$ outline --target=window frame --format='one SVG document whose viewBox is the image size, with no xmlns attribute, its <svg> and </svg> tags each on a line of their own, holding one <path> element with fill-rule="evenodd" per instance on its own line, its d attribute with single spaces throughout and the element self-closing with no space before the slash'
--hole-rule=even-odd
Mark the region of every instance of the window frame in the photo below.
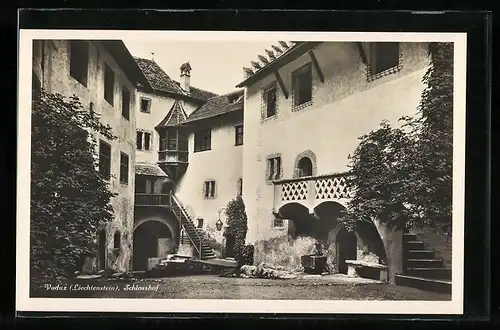
<svg viewBox="0 0 500 330">
<path fill-rule="evenodd" d="M 203 228 L 204 223 L 204 219 L 202 218 L 197 218 L 197 224 L 196 228 L 199 229 Z"/>
<path fill-rule="evenodd" d="M 370 45 L 370 61 L 369 74 L 372 76 L 376 76 L 381 74 L 398 66 L 400 61 L 400 42 L 375 42 Z M 394 62 L 392 65 L 388 65 L 378 68 L 382 65 L 379 63 L 380 58 L 387 58 L 381 48 L 382 46 L 386 46 L 390 44 L 398 47 L 392 50 L 397 50 L 394 55 L 395 55 Z"/>
<path fill-rule="evenodd" d="M 151 104 L 152 102 L 150 98 L 145 97 L 141 97 L 140 100 L 140 111 L 141 113 L 145 113 L 150 114 L 151 112 Z M 143 101 L 146 101 L 147 103 L 147 107 L 146 111 L 143 111 Z"/>
<path fill-rule="evenodd" d="M 312 103 L 313 99 L 313 76 L 312 63 L 310 62 L 296 69 L 291 73 L 292 91 L 292 108 L 295 109 L 305 107 Z M 309 84 L 308 88 L 310 92 L 309 94 L 309 99 L 305 101 L 299 102 L 298 98 L 301 94 L 300 88 L 302 83 L 300 78 L 302 78 L 307 75 L 309 80 Z"/>
<path fill-rule="evenodd" d="M 148 131 L 143 131 L 143 150 L 146 151 L 150 151 L 152 148 L 152 133 Z"/>
<path fill-rule="evenodd" d="M 205 180 L 204 183 L 203 187 L 203 191 L 204 199 L 215 199 L 216 197 L 216 181 L 214 180 Z"/>
<path fill-rule="evenodd" d="M 130 121 L 130 112 L 131 98 L 131 94 L 129 90 L 125 87 L 123 87 L 122 90 L 122 117 L 126 119 L 128 121 Z"/>
<path fill-rule="evenodd" d="M 277 154 L 278 155 L 272 155 L 267 157 L 267 162 L 266 167 L 267 165 L 266 176 L 266 180 L 269 181 L 277 180 L 281 178 L 283 173 L 282 168 L 282 164 L 281 155 Z"/>
<path fill-rule="evenodd" d="M 68 56 L 69 58 L 69 75 L 84 87 L 88 87 L 89 63 L 89 53 L 90 51 L 89 42 L 84 40 L 69 40 L 69 52 Z M 80 69 L 76 67 L 80 66 L 77 64 L 84 65 L 85 69 Z M 82 70 L 80 73 L 82 77 L 78 77 L 78 74 L 76 74 L 75 70 L 78 71 Z M 76 45 L 82 48 L 77 50 L 73 53 L 74 49 Z M 82 50 L 85 46 L 85 51 Z"/>
<path fill-rule="evenodd" d="M 111 167 L 112 149 L 111 144 L 101 139 L 99 141 L 99 173 L 108 180 L 112 179 L 111 178 Z M 105 173 L 103 170 L 103 166 L 106 164 L 103 164 L 102 160 L 103 156 L 106 160 L 107 159 L 106 169 Z M 105 146 L 109 151 L 109 155 L 104 154 L 103 151 L 103 146 Z"/>
<path fill-rule="evenodd" d="M 240 124 L 235 126 L 235 146 L 238 146 L 243 145 L 244 132 L 243 125 L 244 124 Z M 241 130 L 241 131 L 238 130 L 242 129 Z"/>
<path fill-rule="evenodd" d="M 278 108 L 278 87 L 276 82 L 274 82 L 263 88 L 262 93 L 262 119 L 265 120 L 276 117 L 277 116 Z M 269 95 L 272 90 L 274 94 L 274 106 L 272 110 L 274 110 L 272 112 L 268 111 L 270 110 L 269 103 L 270 105 L 270 100 Z"/>
<path fill-rule="evenodd" d="M 119 180 L 121 184 L 128 185 L 129 181 L 130 161 L 130 156 L 124 152 L 120 152 L 120 169 Z M 123 163 L 124 159 L 126 159 L 126 163 Z M 126 170 L 124 170 L 124 167 L 126 167 Z"/>
<path fill-rule="evenodd" d="M 142 151 L 143 149 L 143 144 L 144 138 L 143 140 L 144 131 L 138 130 L 136 132 L 136 149 Z M 140 140 L 140 144 L 139 141 L 139 139 Z M 140 136 L 140 139 L 139 138 Z"/>
<path fill-rule="evenodd" d="M 111 67 L 106 63 L 104 63 L 104 99 L 107 103 L 113 107 L 114 106 L 115 88 L 115 73 Z"/>
<path fill-rule="evenodd" d="M 199 152 L 211 150 L 211 147 L 212 129 L 210 128 L 207 129 L 199 130 L 194 133 L 194 141 L 193 152 Z M 198 134 L 202 134 L 201 136 Z"/>
</svg>

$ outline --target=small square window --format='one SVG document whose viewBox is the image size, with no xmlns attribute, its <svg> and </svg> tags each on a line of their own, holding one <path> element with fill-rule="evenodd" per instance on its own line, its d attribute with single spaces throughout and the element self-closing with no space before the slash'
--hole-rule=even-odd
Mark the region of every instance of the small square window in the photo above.
<svg viewBox="0 0 500 330">
<path fill-rule="evenodd" d="M 194 140 L 194 152 L 204 151 L 207 150 L 211 150 L 211 128 L 196 132 L 195 131 Z"/>
<path fill-rule="evenodd" d="M 140 103 L 140 111 L 144 113 L 150 113 L 151 101 L 150 99 L 145 98 L 141 98 Z"/>
<path fill-rule="evenodd" d="M 272 157 L 268 159 L 268 164 L 267 179 L 270 180 L 275 180 L 280 178 L 281 176 L 281 157 L 279 156 L 275 156 L 277 157 Z"/>
<path fill-rule="evenodd" d="M 204 184 L 204 195 L 205 199 L 210 199 L 215 198 L 216 190 L 216 186 L 215 181 L 211 180 L 209 181 L 205 181 Z"/>
<path fill-rule="evenodd" d="M 204 219 L 202 218 L 198 218 L 197 221 L 197 228 L 203 228 Z"/>
</svg>

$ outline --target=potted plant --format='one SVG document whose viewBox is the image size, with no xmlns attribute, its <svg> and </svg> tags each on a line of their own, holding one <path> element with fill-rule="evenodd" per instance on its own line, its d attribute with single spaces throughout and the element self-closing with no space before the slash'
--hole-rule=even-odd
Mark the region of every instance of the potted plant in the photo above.
<svg viewBox="0 0 500 330">
<path fill-rule="evenodd" d="M 306 273 L 315 274 L 320 274 L 325 270 L 326 264 L 327 259 L 323 252 L 323 248 L 320 242 L 316 242 L 315 245 L 313 254 L 301 256 L 301 265 L 303 266 Z"/>
</svg>

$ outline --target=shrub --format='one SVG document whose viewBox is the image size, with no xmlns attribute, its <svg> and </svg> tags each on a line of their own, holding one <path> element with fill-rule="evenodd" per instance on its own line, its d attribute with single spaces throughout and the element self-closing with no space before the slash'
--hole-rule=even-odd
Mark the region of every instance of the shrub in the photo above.
<svg viewBox="0 0 500 330">
<path fill-rule="evenodd" d="M 239 265 L 253 265 L 254 261 L 254 246 L 252 245 L 245 245 L 239 255 L 237 255 L 237 261 Z"/>
<path fill-rule="evenodd" d="M 247 223 L 247 217 L 245 209 L 245 205 L 241 196 L 239 196 L 229 202 L 226 208 L 225 212 L 227 219 L 227 226 L 224 232 L 224 237 L 232 236 L 234 239 L 234 245 L 235 259 L 239 262 L 243 262 L 245 259 L 244 255 L 245 245 L 245 241 L 248 228 Z"/>
</svg>

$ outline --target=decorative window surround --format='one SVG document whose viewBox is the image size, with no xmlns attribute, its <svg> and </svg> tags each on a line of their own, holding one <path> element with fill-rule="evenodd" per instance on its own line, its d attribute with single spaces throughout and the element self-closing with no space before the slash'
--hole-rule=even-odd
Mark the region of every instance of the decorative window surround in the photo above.
<svg viewBox="0 0 500 330">
<path fill-rule="evenodd" d="M 298 166 L 301 159 L 305 157 L 309 158 L 311 160 L 312 166 L 312 176 L 315 176 L 317 173 L 317 163 L 316 156 L 311 150 L 307 150 L 298 154 L 296 157 L 294 165 L 294 169 L 293 178 L 298 178 L 300 173 Z"/>
<path fill-rule="evenodd" d="M 138 143 L 136 140 L 136 146 L 137 150 L 145 152 L 149 152 L 153 151 L 153 132 L 151 131 L 146 130 L 142 129 L 137 129 L 136 134 L 141 134 L 141 148 L 138 148 Z M 146 147 L 146 134 L 149 134 L 149 147 L 148 149 L 144 148 Z"/>
<path fill-rule="evenodd" d="M 291 77 L 292 87 L 291 89 L 292 111 L 299 111 L 303 109 L 312 105 L 313 103 L 315 91 L 314 84 L 314 78 L 315 76 L 312 69 L 312 63 L 308 63 L 293 71 L 292 70 Z M 300 75 L 304 71 L 308 71 L 311 77 L 310 76 L 311 87 L 310 85 L 311 91 L 311 98 L 307 101 L 296 105 L 296 94 L 297 92 L 295 83 L 297 75 Z"/>
<path fill-rule="evenodd" d="M 385 76 L 399 72 L 402 68 L 403 64 L 403 58 L 402 53 L 400 48 L 399 53 L 399 60 L 398 64 L 392 67 L 380 72 L 373 74 L 371 72 L 371 66 L 369 62 L 366 66 L 366 77 L 367 82 L 371 82 L 375 80 L 379 79 Z"/>
<path fill-rule="evenodd" d="M 215 199 L 217 195 L 217 192 L 216 194 L 217 189 L 215 180 L 211 179 L 207 180 L 205 180 L 203 184 L 203 193 L 204 199 Z"/>
<path fill-rule="evenodd" d="M 270 154 L 266 159 L 266 184 L 270 185 L 272 184 L 274 180 L 278 180 L 282 178 L 283 176 L 283 161 L 282 157 L 280 153 Z M 279 175 L 271 178 L 271 170 L 270 161 L 273 159 L 277 159 L 275 158 L 279 158 Z"/>
<path fill-rule="evenodd" d="M 276 81 L 274 81 L 261 90 L 261 122 L 262 124 L 271 120 L 272 120 L 276 119 L 278 114 L 279 108 L 279 99 L 280 101 L 279 95 L 279 91 L 278 86 Z M 275 110 L 273 115 L 271 116 L 267 116 L 267 101 L 266 97 L 267 91 L 272 90 L 270 89 L 275 89 L 276 91 Z"/>
</svg>

